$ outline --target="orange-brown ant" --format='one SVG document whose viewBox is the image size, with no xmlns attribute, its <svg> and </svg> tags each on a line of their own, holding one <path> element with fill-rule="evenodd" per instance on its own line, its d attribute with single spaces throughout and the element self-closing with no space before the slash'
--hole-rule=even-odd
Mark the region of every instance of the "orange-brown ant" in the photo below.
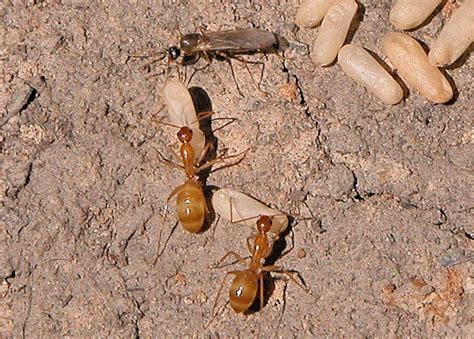
<svg viewBox="0 0 474 339">
<path fill-rule="evenodd" d="M 270 272 L 280 273 L 285 275 L 303 290 L 317 300 L 319 297 L 314 295 L 304 284 L 299 282 L 294 276 L 295 273 L 276 265 L 264 265 L 265 260 L 272 254 L 273 243 L 268 234 L 272 227 L 272 217 L 265 215 L 260 215 L 256 223 L 257 232 L 251 236 L 247 238 L 247 245 L 251 255 L 250 261 L 248 262 L 238 254 L 232 251 L 225 254 L 216 267 L 218 269 L 220 264 L 230 256 L 233 256 L 241 265 L 249 267 L 246 269 L 227 272 L 220 286 L 213 306 L 211 319 L 206 326 L 207 328 L 217 315 L 215 312 L 221 292 L 226 280 L 229 275 L 235 275 L 229 290 L 229 301 L 232 309 L 237 313 L 244 313 L 248 311 L 259 296 L 259 311 L 262 310 L 264 303 L 264 277 L 265 273 Z M 232 221 L 235 222 L 241 222 L 245 220 Z"/>
<path fill-rule="evenodd" d="M 195 151 L 191 143 L 193 135 L 193 130 L 189 127 L 185 126 L 181 127 L 168 123 L 159 121 L 159 123 L 174 127 L 179 129 L 177 136 L 180 143 L 179 156 L 173 152 L 173 153 L 183 164 L 179 164 L 167 159 L 159 152 L 160 161 L 170 166 L 184 171 L 186 176 L 186 180 L 184 184 L 180 185 L 173 190 L 167 199 L 164 211 L 162 223 L 158 238 L 156 263 L 157 260 L 162 254 L 166 245 L 160 250 L 161 238 L 170 200 L 175 196 L 177 197 L 177 212 L 179 221 L 188 232 L 195 233 L 202 231 L 206 216 L 209 211 L 207 205 L 201 182 L 199 180 L 199 172 L 209 168 L 219 162 L 246 154 L 246 151 L 241 153 L 229 156 L 222 156 L 201 164 L 212 144 L 207 143 L 198 156 Z M 198 119 L 209 117 L 212 113 L 211 112 L 201 114 Z"/>
</svg>

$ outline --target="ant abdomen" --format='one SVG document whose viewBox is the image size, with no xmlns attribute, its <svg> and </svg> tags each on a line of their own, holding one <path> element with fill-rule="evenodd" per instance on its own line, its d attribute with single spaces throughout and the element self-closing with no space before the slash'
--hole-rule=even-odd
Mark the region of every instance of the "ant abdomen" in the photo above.
<svg viewBox="0 0 474 339">
<path fill-rule="evenodd" d="M 177 195 L 177 209 L 178 219 L 186 230 L 192 233 L 197 233 L 202 229 L 207 211 L 206 200 L 201 187 L 198 182 L 191 181 L 187 181 Z"/>
<path fill-rule="evenodd" d="M 236 272 L 229 291 L 229 298 L 230 304 L 233 310 L 237 313 L 242 313 L 248 310 L 253 303 L 256 297 L 258 289 L 258 276 L 254 271 L 250 270 L 243 270 L 245 271 Z"/>
</svg>

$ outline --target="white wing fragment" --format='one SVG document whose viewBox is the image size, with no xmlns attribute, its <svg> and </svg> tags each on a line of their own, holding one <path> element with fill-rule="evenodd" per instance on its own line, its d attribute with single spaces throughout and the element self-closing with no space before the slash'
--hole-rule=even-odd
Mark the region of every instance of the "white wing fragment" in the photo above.
<svg viewBox="0 0 474 339">
<path fill-rule="evenodd" d="M 277 235 L 283 232 L 288 227 L 288 217 L 283 213 L 269 207 L 255 199 L 241 192 L 227 188 L 222 188 L 213 193 L 212 200 L 212 205 L 215 212 L 225 219 L 232 222 L 238 221 L 244 219 L 241 223 L 253 228 L 255 228 L 258 217 L 262 215 L 273 216 L 271 232 Z"/>
<path fill-rule="evenodd" d="M 165 103 L 168 108 L 169 123 L 179 126 L 187 126 L 193 128 L 199 128 L 199 123 L 195 109 L 190 93 L 184 84 L 178 80 L 174 79 L 169 79 L 166 83 L 163 89 L 163 95 Z"/>
<path fill-rule="evenodd" d="M 169 79 L 166 83 L 163 89 L 163 95 L 165 103 L 168 109 L 168 116 L 169 120 L 168 122 L 179 127 L 187 126 L 191 128 L 194 133 L 190 142 L 194 149 L 196 159 L 200 155 L 206 144 L 206 139 L 204 134 L 199 127 L 199 122 L 191 95 L 185 85 L 177 79 Z"/>
</svg>

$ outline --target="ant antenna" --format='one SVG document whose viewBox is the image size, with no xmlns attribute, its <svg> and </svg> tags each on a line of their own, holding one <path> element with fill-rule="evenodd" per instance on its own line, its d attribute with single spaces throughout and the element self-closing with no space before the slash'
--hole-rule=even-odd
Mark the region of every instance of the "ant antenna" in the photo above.
<svg viewBox="0 0 474 339">
<path fill-rule="evenodd" d="M 158 124 L 160 124 L 171 127 L 179 129 L 182 127 L 180 126 L 178 126 L 174 124 L 167 122 L 163 121 L 164 117 L 160 118 L 161 119 L 157 119 L 153 117 L 152 116 L 153 121 Z"/>
</svg>

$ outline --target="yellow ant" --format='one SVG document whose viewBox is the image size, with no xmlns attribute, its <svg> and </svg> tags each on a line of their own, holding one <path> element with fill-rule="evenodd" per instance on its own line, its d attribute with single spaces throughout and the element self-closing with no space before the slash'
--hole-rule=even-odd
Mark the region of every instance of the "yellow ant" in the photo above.
<svg viewBox="0 0 474 339">
<path fill-rule="evenodd" d="M 269 257 L 272 251 L 273 245 L 272 241 L 268 234 L 272 227 L 272 217 L 265 215 L 260 215 L 256 221 L 257 232 L 251 236 L 247 238 L 247 246 L 251 254 L 249 263 L 238 254 L 232 251 L 225 254 L 216 267 L 219 268 L 221 263 L 231 255 L 242 265 L 247 267 L 247 269 L 227 272 L 220 286 L 213 306 L 211 319 L 206 326 L 206 329 L 216 316 L 215 312 L 221 292 L 226 280 L 229 275 L 235 275 L 229 290 L 229 300 L 231 308 L 237 313 L 243 313 L 249 310 L 255 301 L 258 293 L 259 297 L 259 311 L 262 310 L 264 303 L 264 277 L 265 273 L 270 272 L 280 273 L 285 275 L 305 292 L 318 300 L 318 296 L 313 295 L 311 291 L 302 283 L 298 282 L 294 276 L 295 273 L 276 265 L 264 265 L 264 261 Z M 236 223 L 255 218 L 256 217 L 252 217 L 230 222 Z"/>
<path fill-rule="evenodd" d="M 167 199 L 164 211 L 162 225 L 160 230 L 158 239 L 156 263 L 159 257 L 163 254 L 165 245 L 160 253 L 160 246 L 162 233 L 165 222 L 170 200 L 176 195 L 178 220 L 186 230 L 192 233 L 197 233 L 202 230 L 206 216 L 209 211 L 207 205 L 205 196 L 202 188 L 202 184 L 199 180 L 199 173 L 217 163 L 246 154 L 246 151 L 231 156 L 221 157 L 208 161 L 201 165 L 203 160 L 211 146 L 208 142 L 202 150 L 199 155 L 196 156 L 194 148 L 191 144 L 193 134 L 193 130 L 189 127 L 185 126 L 181 127 L 168 123 L 159 121 L 159 123 L 179 129 L 177 136 L 180 143 L 179 156 L 173 151 L 174 156 L 183 164 L 179 164 L 167 159 L 160 153 L 160 161 L 167 165 L 184 171 L 186 176 L 186 182 L 174 189 Z M 213 112 L 206 112 L 199 115 L 198 120 L 211 116 Z"/>
</svg>

